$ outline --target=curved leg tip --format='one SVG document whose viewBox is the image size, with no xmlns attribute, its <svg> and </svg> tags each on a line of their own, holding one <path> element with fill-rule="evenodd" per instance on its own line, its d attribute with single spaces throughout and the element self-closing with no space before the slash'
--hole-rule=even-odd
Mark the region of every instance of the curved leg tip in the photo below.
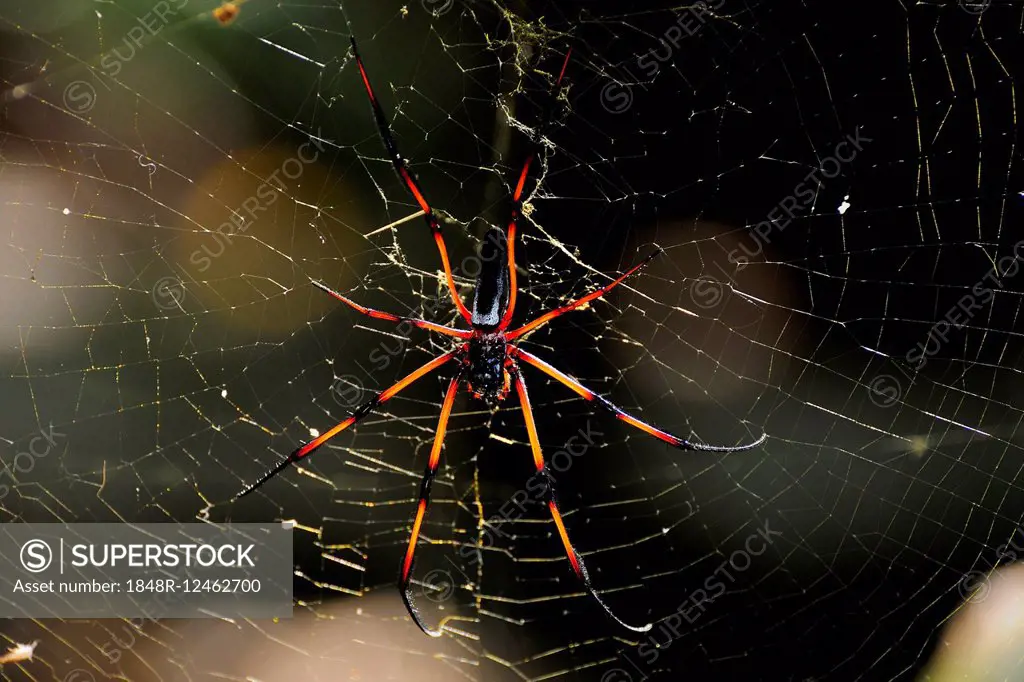
<svg viewBox="0 0 1024 682">
<path fill-rule="evenodd" d="M 723 453 L 741 452 L 753 449 L 761 445 L 766 441 L 768 437 L 767 433 L 763 433 L 760 437 L 754 441 L 749 443 L 737 446 L 721 446 L 695 442 L 687 440 L 683 440 L 679 447 L 686 450 Z"/>
<path fill-rule="evenodd" d="M 408 594 L 407 591 L 403 591 L 403 598 L 407 609 L 412 619 L 419 629 L 425 634 L 433 638 L 440 638 L 444 634 L 442 629 L 434 629 L 425 623 L 418 611 L 411 601 L 411 594 Z"/>
<path fill-rule="evenodd" d="M 638 633 L 644 633 L 650 631 L 654 625 L 651 622 L 639 627 L 631 625 L 620 619 L 590 585 L 586 584 L 585 586 L 590 595 L 602 608 L 609 617 L 617 624 L 621 627 L 630 631 Z"/>
<path fill-rule="evenodd" d="M 746 445 L 738 446 L 739 450 L 747 450 L 755 448 L 763 444 L 768 439 L 768 434 L 763 432 L 759 438 L 752 442 Z"/>
<path fill-rule="evenodd" d="M 653 629 L 653 623 L 648 623 L 639 627 L 630 625 L 622 621 L 617 618 L 614 619 L 624 628 L 630 631 L 638 633 L 645 633 Z"/>
<path fill-rule="evenodd" d="M 414 616 L 413 619 L 421 631 L 427 635 L 433 638 L 439 638 L 443 636 L 443 631 L 439 630 L 433 630 L 418 618 L 419 617 Z"/>
<path fill-rule="evenodd" d="M 420 614 L 418 609 L 415 605 L 408 583 L 403 584 L 399 583 L 399 588 L 403 601 L 412 620 L 423 633 L 434 638 L 440 638 L 444 634 L 443 629 L 434 629 L 427 625 Z"/>
</svg>

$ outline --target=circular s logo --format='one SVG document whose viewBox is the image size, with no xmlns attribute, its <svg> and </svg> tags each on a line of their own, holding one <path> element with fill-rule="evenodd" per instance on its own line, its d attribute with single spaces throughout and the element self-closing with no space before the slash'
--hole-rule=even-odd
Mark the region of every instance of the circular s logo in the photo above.
<svg viewBox="0 0 1024 682">
<path fill-rule="evenodd" d="M 63 682 L 95 682 L 95 678 L 89 671 L 82 669 L 74 669 L 64 678 Z"/>
<path fill-rule="evenodd" d="M 619 114 L 623 113 L 629 109 L 633 102 L 633 96 L 632 89 L 627 85 L 614 81 L 608 81 L 602 88 L 600 94 L 601 105 L 608 112 L 612 114 Z"/>
<path fill-rule="evenodd" d="M 47 569 L 51 565 L 53 557 L 52 551 L 48 544 L 44 541 L 39 539 L 33 539 L 23 544 L 20 553 L 20 560 L 24 568 L 31 573 L 39 573 Z"/>
<path fill-rule="evenodd" d="M 423 593 L 427 599 L 436 603 L 448 600 L 454 592 L 455 588 L 455 583 L 451 576 L 447 571 L 440 569 L 434 569 L 424 576 L 423 583 L 429 588 Z"/>
<path fill-rule="evenodd" d="M 78 80 L 69 84 L 65 89 L 63 93 L 63 102 L 66 109 L 77 114 L 83 114 L 88 112 L 95 106 L 97 95 L 95 88 L 89 82 Z"/>
</svg>

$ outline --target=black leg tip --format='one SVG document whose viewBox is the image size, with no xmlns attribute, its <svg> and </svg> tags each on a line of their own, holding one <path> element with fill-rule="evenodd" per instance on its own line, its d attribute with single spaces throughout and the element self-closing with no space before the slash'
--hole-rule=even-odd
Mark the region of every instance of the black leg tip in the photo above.
<svg viewBox="0 0 1024 682">
<path fill-rule="evenodd" d="M 400 580 L 398 587 L 404 603 L 410 616 L 419 629 L 425 634 L 434 638 L 440 638 L 444 634 L 443 629 L 434 629 L 430 627 L 425 623 L 414 602 L 409 582 Z M 410 566 L 410 576 L 412 568 Z"/>
<path fill-rule="evenodd" d="M 276 475 L 289 465 L 295 460 L 295 453 L 292 454 L 278 462 L 275 466 L 270 469 L 255 482 L 247 486 L 232 499 L 238 500 L 250 494 L 260 487 L 270 479 Z"/>
</svg>

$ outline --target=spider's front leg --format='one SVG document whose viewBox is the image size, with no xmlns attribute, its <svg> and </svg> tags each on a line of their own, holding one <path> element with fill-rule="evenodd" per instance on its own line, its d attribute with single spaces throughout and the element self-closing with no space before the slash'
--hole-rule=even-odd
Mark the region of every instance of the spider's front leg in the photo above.
<svg viewBox="0 0 1024 682">
<path fill-rule="evenodd" d="M 349 299 L 319 282 L 313 281 L 314 285 L 357 312 L 372 318 L 399 323 L 408 323 L 415 327 L 466 340 L 470 338 L 472 333 L 466 330 L 461 330 L 416 318 L 409 318 L 365 307 Z"/>
<path fill-rule="evenodd" d="M 390 125 L 377 98 L 364 65 L 354 35 L 350 39 L 354 57 L 371 106 L 380 137 L 389 155 L 393 166 L 400 178 L 423 212 L 425 220 L 428 225 L 437 247 L 445 273 L 446 282 L 455 305 L 461 316 L 469 323 L 472 316 L 460 297 L 456 287 L 446 246 L 440 224 L 415 175 L 399 151 L 391 130 Z"/>
<path fill-rule="evenodd" d="M 356 424 L 414 382 L 446 363 L 458 355 L 466 353 L 466 346 L 464 345 L 431 360 L 355 409 L 351 415 L 326 432 L 313 439 L 283 458 L 255 482 L 245 487 L 234 499 L 239 499 L 252 493 L 291 464 L 311 455 L 332 438 Z"/>
<path fill-rule="evenodd" d="M 526 425 L 537 473 L 543 480 L 545 492 L 545 500 L 555 523 L 566 554 L 578 579 L 589 594 L 602 608 L 611 619 L 624 628 L 639 633 L 650 631 L 653 624 L 648 623 L 640 627 L 630 625 L 617 617 L 592 586 L 586 566 L 580 554 L 576 551 L 569 538 L 562 516 L 558 507 L 552 480 L 544 460 L 530 402 L 525 384 L 517 365 L 513 364 L 512 376 L 518 394 Z"/>
<path fill-rule="evenodd" d="M 508 328 L 512 320 L 516 304 L 518 290 L 515 251 L 516 235 L 521 214 L 525 187 L 531 164 L 538 153 L 538 149 L 534 149 L 527 155 L 520 172 L 519 177 L 512 194 L 512 210 L 506 233 L 507 242 L 506 247 L 509 288 L 509 300 L 499 325 L 499 329 L 503 331 Z M 551 98 L 544 114 L 537 133 L 539 142 L 539 138 L 552 121 L 553 106 L 555 94 L 561 86 L 571 54 L 571 48 L 566 54 L 561 70 L 552 90 Z"/>
</svg>

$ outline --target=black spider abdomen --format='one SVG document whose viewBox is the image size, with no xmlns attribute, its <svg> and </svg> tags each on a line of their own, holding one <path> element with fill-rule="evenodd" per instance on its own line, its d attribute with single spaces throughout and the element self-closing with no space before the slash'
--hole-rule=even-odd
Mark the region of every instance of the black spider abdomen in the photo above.
<svg viewBox="0 0 1024 682">
<path fill-rule="evenodd" d="M 469 340 L 467 379 L 471 389 L 476 397 L 483 399 L 489 404 L 495 404 L 503 398 L 507 390 L 505 367 L 507 352 L 507 344 L 503 334 L 497 333 L 491 334 L 486 333 L 476 335 Z"/>
<path fill-rule="evenodd" d="M 501 228 L 491 227 L 486 234 L 480 249 L 480 271 L 477 277 L 475 291 L 472 303 L 472 318 L 471 323 L 474 328 L 491 331 L 498 327 L 508 305 L 509 299 L 509 276 L 507 258 L 506 234 Z"/>
</svg>

